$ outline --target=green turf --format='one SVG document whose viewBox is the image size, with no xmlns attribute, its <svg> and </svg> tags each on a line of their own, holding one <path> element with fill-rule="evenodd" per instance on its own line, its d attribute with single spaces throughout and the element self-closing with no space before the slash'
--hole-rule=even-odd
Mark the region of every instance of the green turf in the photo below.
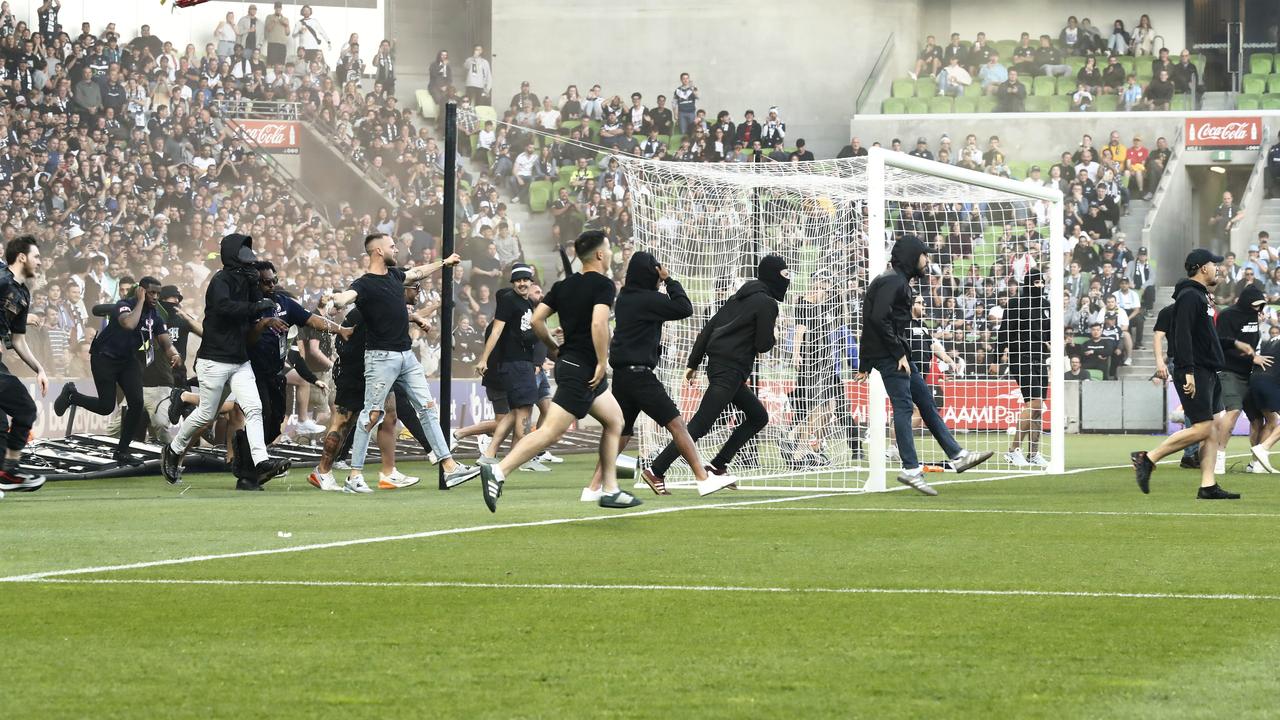
<svg viewBox="0 0 1280 720">
<path fill-rule="evenodd" d="M 1196 503 L 1194 474 L 1163 464 L 1147 497 L 1138 493 L 1128 469 L 941 486 L 937 499 L 910 494 L 811 496 L 728 491 L 702 501 L 689 491 L 647 500 L 642 510 L 694 508 L 627 518 L 537 525 L 67 576 L 56 582 L 0 584 L 9 609 L 0 637 L 22 681 L 0 684 L 4 717 L 355 717 L 1045 717 L 1273 717 L 1280 657 L 1280 600 L 1280 580 L 1274 571 L 1280 491 L 1271 477 L 1231 474 L 1222 483 L 1246 496 L 1240 503 Z M 153 479 L 66 483 L 0 501 L 1 576 L 475 527 L 603 516 L 601 509 L 575 501 L 590 461 L 578 457 L 548 475 L 519 474 L 510 483 L 496 517 L 485 510 L 475 483 L 444 494 L 428 487 L 361 497 L 317 493 L 299 472 L 256 495 L 235 494 L 224 476 L 190 476 L 185 491 Z M 1068 439 L 1072 468 L 1124 464 L 1128 450 L 1153 445 L 1152 438 L 1080 436 Z M 1228 595 L 1251 595 L 1256 599 L 982 594 L 937 594 L 937 590 Z M 741 505 L 755 500 L 796 498 L 793 502 Z"/>
</svg>

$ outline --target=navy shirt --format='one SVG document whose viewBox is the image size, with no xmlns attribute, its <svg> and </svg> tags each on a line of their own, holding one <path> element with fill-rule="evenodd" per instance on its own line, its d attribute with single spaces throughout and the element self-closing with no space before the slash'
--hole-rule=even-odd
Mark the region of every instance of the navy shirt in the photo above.
<svg viewBox="0 0 1280 720">
<path fill-rule="evenodd" d="M 264 329 L 256 345 L 249 350 L 249 359 L 255 369 L 277 374 L 283 371 L 284 360 L 288 352 L 288 331 L 280 332 L 269 327 Z M 305 325 L 312 314 L 290 297 L 280 292 L 274 292 L 270 298 L 275 301 L 275 308 L 264 312 L 260 318 L 276 317 L 292 328 Z"/>
<path fill-rule="evenodd" d="M 411 347 L 408 312 L 404 297 L 405 270 L 397 267 L 390 267 L 385 275 L 368 273 L 355 280 L 350 287 L 358 293 L 355 304 L 366 324 L 366 349 L 402 352 L 409 351 Z"/>
<path fill-rule="evenodd" d="M 154 351 L 153 341 L 158 334 L 168 334 L 167 326 L 154 306 L 144 308 L 137 325 L 132 331 L 121 326 L 119 318 L 123 314 L 132 311 L 136 303 L 133 298 L 117 302 L 108 319 L 106 326 L 95 338 L 90 348 L 91 354 L 98 354 L 111 359 L 125 360 L 141 349 L 147 353 L 147 362 L 151 361 Z"/>
</svg>

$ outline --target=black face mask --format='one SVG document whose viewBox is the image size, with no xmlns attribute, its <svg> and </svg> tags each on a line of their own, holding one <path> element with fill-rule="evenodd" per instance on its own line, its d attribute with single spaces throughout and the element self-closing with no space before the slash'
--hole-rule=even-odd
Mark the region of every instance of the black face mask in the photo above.
<svg viewBox="0 0 1280 720">
<path fill-rule="evenodd" d="M 256 255 L 251 247 L 247 245 L 244 245 L 238 250 L 237 259 L 242 265 L 252 265 L 256 260 Z"/>
<path fill-rule="evenodd" d="M 783 301 L 790 284 L 790 280 L 786 262 L 782 257 L 775 255 L 768 255 L 762 259 L 758 267 L 757 276 L 768 288 L 770 296 L 779 302 Z"/>
</svg>

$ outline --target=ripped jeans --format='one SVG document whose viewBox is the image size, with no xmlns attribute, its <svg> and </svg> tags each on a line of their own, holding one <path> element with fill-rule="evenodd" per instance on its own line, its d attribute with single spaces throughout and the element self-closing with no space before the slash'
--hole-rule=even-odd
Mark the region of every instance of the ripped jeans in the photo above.
<svg viewBox="0 0 1280 720">
<path fill-rule="evenodd" d="M 452 456 L 441 429 L 438 411 L 422 366 L 414 352 L 408 351 L 365 350 L 364 358 L 365 397 L 355 430 L 352 451 L 351 467 L 356 470 L 363 469 L 371 437 L 383 419 L 385 399 L 397 384 L 405 390 L 411 406 L 421 422 L 432 449 L 440 462 Z M 376 420 L 370 420 L 376 412 Z"/>
</svg>

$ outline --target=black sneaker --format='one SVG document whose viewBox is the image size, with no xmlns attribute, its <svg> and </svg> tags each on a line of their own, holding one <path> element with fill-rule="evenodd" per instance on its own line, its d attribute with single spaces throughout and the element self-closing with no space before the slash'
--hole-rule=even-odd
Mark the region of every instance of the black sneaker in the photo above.
<svg viewBox="0 0 1280 720">
<path fill-rule="evenodd" d="M 264 489 L 260 483 L 256 482 L 251 478 L 237 478 L 236 487 L 234 488 L 238 491 L 263 491 Z"/>
<path fill-rule="evenodd" d="M 1180 468 L 1187 469 L 1200 470 L 1200 465 L 1199 460 L 1197 456 L 1188 456 L 1184 454 L 1179 463 Z"/>
<path fill-rule="evenodd" d="M 71 397 L 76 391 L 75 383 L 69 382 L 64 384 L 59 396 L 54 400 L 53 408 L 56 416 L 60 417 L 63 416 L 71 404 Z"/>
<path fill-rule="evenodd" d="M 183 392 L 182 388 L 173 388 L 170 393 L 169 397 L 170 403 L 168 410 L 167 417 L 170 425 L 178 425 L 183 419 L 183 413 L 186 404 L 182 401 L 181 397 Z"/>
<path fill-rule="evenodd" d="M 14 469 L 16 470 L 0 470 L 0 491 L 11 492 L 36 492 L 46 483 L 46 477 L 34 474 Z"/>
<path fill-rule="evenodd" d="M 1143 494 L 1149 494 L 1149 484 L 1152 472 L 1155 468 L 1155 464 L 1150 460 L 1146 451 L 1136 451 L 1131 453 L 1131 460 L 1134 466 L 1137 484 Z"/>
<path fill-rule="evenodd" d="M 111 457 L 115 461 L 131 467 L 138 467 L 144 464 L 145 460 L 141 458 L 124 451 L 118 449 L 113 452 Z"/>
<path fill-rule="evenodd" d="M 1240 494 L 1227 491 L 1217 484 L 1207 487 L 1199 487 L 1197 494 L 1197 499 L 1220 500 L 1232 500 L 1241 498 Z"/>
<path fill-rule="evenodd" d="M 496 512 L 497 502 L 504 480 L 501 476 L 501 471 L 497 465 L 480 465 L 480 474 L 483 498 L 486 505 L 492 514 Z"/>
<path fill-rule="evenodd" d="M 256 484 L 261 485 L 276 477 L 288 472 L 292 464 L 291 460 L 285 459 L 269 458 L 269 459 L 257 464 L 254 469 L 256 477 Z"/>
<path fill-rule="evenodd" d="M 598 503 L 599 507 L 614 509 L 625 509 L 639 506 L 644 503 L 640 499 L 623 490 L 620 490 L 613 494 L 604 494 L 599 498 Z"/>
<path fill-rule="evenodd" d="M 162 449 L 161 460 L 161 470 L 167 482 L 172 485 L 180 484 L 182 480 L 181 456 L 172 451 L 169 444 L 165 444 Z"/>
</svg>

